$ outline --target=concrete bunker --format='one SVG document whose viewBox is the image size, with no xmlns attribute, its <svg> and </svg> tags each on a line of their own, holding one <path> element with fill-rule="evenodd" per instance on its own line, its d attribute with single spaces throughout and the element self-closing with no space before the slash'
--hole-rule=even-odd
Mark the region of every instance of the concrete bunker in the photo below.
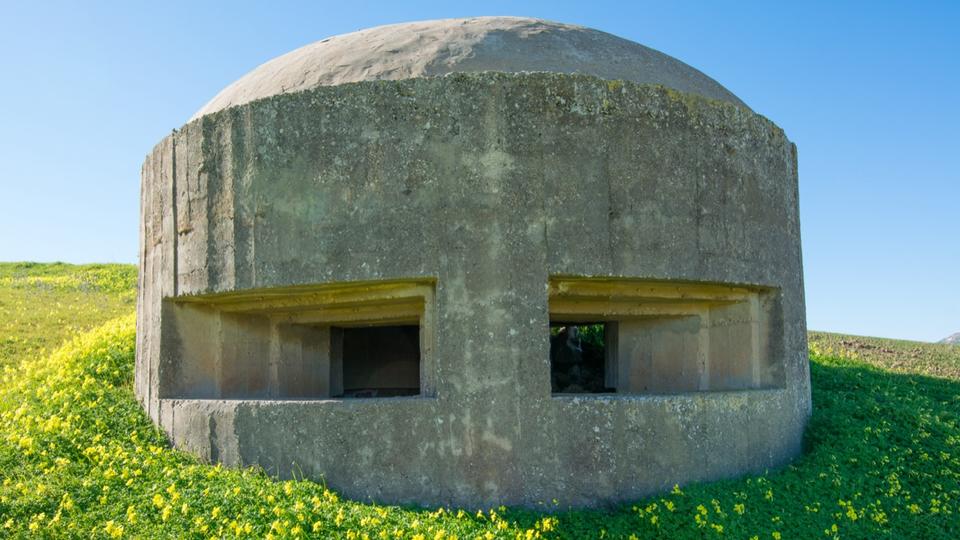
<svg viewBox="0 0 960 540">
<path fill-rule="evenodd" d="M 346 496 L 383 502 L 478 507 L 557 500 L 576 507 L 620 502 L 692 482 L 726 478 L 781 465 L 798 455 L 810 404 L 799 228 L 796 149 L 780 129 L 704 74 L 662 53 L 596 30 L 535 19 L 483 17 L 392 25 L 326 39 L 270 61 L 229 86 L 149 153 L 142 170 L 136 394 L 150 416 L 179 448 L 227 465 L 259 465 L 273 475 L 320 478 Z"/>
</svg>

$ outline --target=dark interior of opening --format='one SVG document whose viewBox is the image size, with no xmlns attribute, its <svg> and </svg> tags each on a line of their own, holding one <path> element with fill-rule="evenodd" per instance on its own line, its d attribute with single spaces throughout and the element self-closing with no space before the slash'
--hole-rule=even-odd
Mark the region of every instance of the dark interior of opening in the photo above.
<svg viewBox="0 0 960 540">
<path fill-rule="evenodd" d="M 391 326 L 342 328 L 342 345 L 343 397 L 354 398 L 411 396 L 420 395 L 420 328 L 416 324 L 405 326 Z"/>
<path fill-rule="evenodd" d="M 550 346 L 551 388 L 553 393 L 614 393 L 616 389 L 605 387 L 606 337 L 606 324 L 602 322 L 592 323 L 571 323 L 556 321 L 550 321 Z"/>
</svg>

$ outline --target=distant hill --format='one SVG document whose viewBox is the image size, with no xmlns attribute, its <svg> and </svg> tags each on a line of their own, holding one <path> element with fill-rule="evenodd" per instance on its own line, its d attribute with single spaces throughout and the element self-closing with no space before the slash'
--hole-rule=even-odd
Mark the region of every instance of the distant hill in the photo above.
<svg viewBox="0 0 960 540">
<path fill-rule="evenodd" d="M 941 341 L 941 343 L 960 345 L 960 331 L 949 336 Z"/>
</svg>

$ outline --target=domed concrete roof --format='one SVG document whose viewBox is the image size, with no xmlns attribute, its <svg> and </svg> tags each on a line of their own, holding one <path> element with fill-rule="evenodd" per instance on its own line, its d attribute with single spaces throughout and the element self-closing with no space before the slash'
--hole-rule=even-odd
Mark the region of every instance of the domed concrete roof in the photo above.
<svg viewBox="0 0 960 540">
<path fill-rule="evenodd" d="M 227 108 L 270 96 L 353 82 L 382 79 L 391 80 L 442 75 L 455 72 L 550 72 L 587 74 L 606 79 L 619 79 L 642 83 L 653 83 L 746 107 L 742 101 L 714 80 L 683 62 L 640 44 L 600 31 L 580 26 L 520 17 L 477 17 L 471 18 L 423 21 L 382 26 L 327 38 L 278 57 L 256 68 L 223 90 L 195 114 L 191 120 Z"/>
</svg>

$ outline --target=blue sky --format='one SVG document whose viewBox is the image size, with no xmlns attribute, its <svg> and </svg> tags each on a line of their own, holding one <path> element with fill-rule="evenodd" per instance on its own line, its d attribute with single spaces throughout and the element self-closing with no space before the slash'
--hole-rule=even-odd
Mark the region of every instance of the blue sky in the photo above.
<svg viewBox="0 0 960 540">
<path fill-rule="evenodd" d="M 587 25 L 654 47 L 703 70 L 783 128 L 799 149 L 802 232 L 809 327 L 816 329 L 933 341 L 960 330 L 960 32 L 960 2 L 824 2 L 702 2 L 348 2 L 4 2 L 0 6 L 0 261 L 136 262 L 139 170 L 146 152 L 223 87 L 266 60 L 326 36 L 393 22 L 479 15 L 525 15 Z"/>
</svg>

